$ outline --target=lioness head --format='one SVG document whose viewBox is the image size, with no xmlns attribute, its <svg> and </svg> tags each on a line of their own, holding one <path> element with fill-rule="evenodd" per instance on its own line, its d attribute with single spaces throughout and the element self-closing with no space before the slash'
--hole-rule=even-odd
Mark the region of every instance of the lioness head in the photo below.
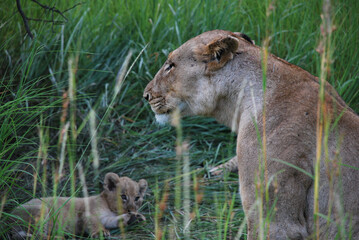
<svg viewBox="0 0 359 240">
<path fill-rule="evenodd" d="M 144 92 L 144 97 L 150 104 L 152 109 L 156 115 L 156 119 L 160 124 L 165 123 L 169 120 L 170 114 L 174 109 L 178 108 L 182 116 L 194 115 L 211 116 L 216 107 L 218 101 L 221 97 L 220 92 L 224 92 L 222 88 L 228 87 L 225 83 L 221 84 L 216 83 L 216 72 L 223 68 L 235 55 L 238 51 L 240 43 L 253 44 L 253 42 L 244 34 L 220 30 L 213 30 L 215 31 L 206 32 L 196 37 L 191 39 L 169 54 L 167 60 L 151 82 L 147 86 Z"/>
<path fill-rule="evenodd" d="M 120 177 L 114 173 L 107 173 L 105 177 L 103 195 L 106 200 L 111 211 L 117 213 L 122 213 L 131 212 L 136 213 L 142 204 L 143 198 L 148 186 L 146 179 L 142 179 L 138 182 L 133 181 L 133 180 L 127 177 Z"/>
</svg>

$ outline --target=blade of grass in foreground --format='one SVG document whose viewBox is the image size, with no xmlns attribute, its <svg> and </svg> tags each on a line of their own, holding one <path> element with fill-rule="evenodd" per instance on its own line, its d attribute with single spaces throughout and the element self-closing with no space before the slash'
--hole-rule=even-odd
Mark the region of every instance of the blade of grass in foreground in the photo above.
<svg viewBox="0 0 359 240">
<path fill-rule="evenodd" d="M 330 1 L 324 0 L 323 3 L 323 11 L 322 20 L 323 22 L 321 26 L 322 31 L 321 32 L 322 38 L 318 50 L 321 54 L 321 63 L 320 82 L 320 86 L 318 98 L 317 114 L 316 139 L 317 139 L 316 146 L 316 157 L 314 171 L 314 213 L 315 233 L 316 239 L 320 239 L 320 234 L 319 209 L 319 192 L 320 172 L 322 153 L 322 147 L 323 138 L 325 134 L 324 129 L 325 125 L 328 124 L 327 113 L 325 104 L 325 85 L 328 74 L 330 70 L 330 62 L 331 56 L 330 41 L 332 29 L 330 15 Z"/>
</svg>

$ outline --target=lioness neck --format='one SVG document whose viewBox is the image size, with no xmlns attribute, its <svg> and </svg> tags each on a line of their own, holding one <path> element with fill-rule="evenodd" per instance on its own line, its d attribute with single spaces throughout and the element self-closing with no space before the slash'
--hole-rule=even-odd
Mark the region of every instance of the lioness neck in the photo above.
<svg viewBox="0 0 359 240">
<path fill-rule="evenodd" d="M 217 99 L 218 97 L 217 105 L 213 113 L 213 117 L 219 122 L 231 128 L 232 131 L 237 132 L 238 128 L 239 122 L 256 120 L 258 116 L 262 111 L 263 99 L 263 94 L 262 74 L 259 55 L 255 60 L 252 55 L 246 52 L 238 55 L 224 67 L 220 70 L 212 77 L 213 81 L 216 81 L 219 89 Z M 272 89 L 272 82 L 268 79 L 266 87 Z"/>
<path fill-rule="evenodd" d="M 263 94 L 263 83 L 264 79 L 262 70 L 261 49 L 257 46 L 251 45 L 247 45 L 237 53 L 235 57 L 213 75 L 213 79 L 217 82 L 218 88 L 218 103 L 212 116 L 221 123 L 231 128 L 232 131 L 237 132 L 240 123 L 256 120 L 262 114 L 264 97 Z M 308 72 L 273 55 L 269 54 L 267 61 L 267 71 L 265 75 L 266 87 L 265 102 L 278 103 L 272 100 L 281 96 L 286 99 L 290 98 L 290 94 L 305 86 L 311 89 L 318 89 L 317 79 Z M 334 90 L 331 90 L 335 96 L 336 99 L 343 107 L 345 104 Z M 304 99 L 301 101 L 306 101 L 313 106 L 315 99 Z M 333 89 L 329 84 L 326 89 Z"/>
</svg>

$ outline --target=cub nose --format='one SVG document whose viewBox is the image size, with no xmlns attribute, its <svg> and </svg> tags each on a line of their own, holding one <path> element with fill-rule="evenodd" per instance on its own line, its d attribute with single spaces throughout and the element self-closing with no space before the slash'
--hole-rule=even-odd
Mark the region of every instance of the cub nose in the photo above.
<svg viewBox="0 0 359 240">
<path fill-rule="evenodd" d="M 144 92 L 143 96 L 146 101 L 151 101 L 152 97 L 152 95 L 148 92 Z"/>
</svg>

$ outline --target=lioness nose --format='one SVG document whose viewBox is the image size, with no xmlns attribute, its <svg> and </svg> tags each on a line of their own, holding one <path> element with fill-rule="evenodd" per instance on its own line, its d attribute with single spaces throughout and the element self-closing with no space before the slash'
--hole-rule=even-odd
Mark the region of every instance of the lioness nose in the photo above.
<svg viewBox="0 0 359 240">
<path fill-rule="evenodd" d="M 148 92 L 144 92 L 143 96 L 145 100 L 150 101 L 152 98 L 151 94 Z"/>
</svg>

